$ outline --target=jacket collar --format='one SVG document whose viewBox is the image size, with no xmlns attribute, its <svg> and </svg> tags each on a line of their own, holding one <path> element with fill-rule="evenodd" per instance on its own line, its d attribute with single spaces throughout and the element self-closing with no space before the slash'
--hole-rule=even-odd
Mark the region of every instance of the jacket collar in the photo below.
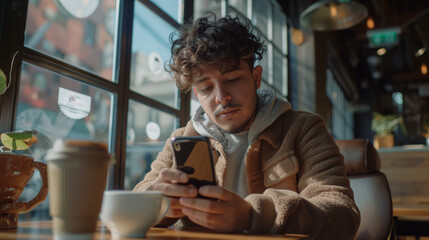
<svg viewBox="0 0 429 240">
<path fill-rule="evenodd" d="M 279 134 L 278 124 L 275 124 L 282 118 L 284 114 L 278 118 L 276 122 L 267 128 L 258 136 L 257 140 L 261 141 L 265 141 L 271 145 L 274 149 L 278 149 L 283 140 L 281 134 Z"/>
</svg>

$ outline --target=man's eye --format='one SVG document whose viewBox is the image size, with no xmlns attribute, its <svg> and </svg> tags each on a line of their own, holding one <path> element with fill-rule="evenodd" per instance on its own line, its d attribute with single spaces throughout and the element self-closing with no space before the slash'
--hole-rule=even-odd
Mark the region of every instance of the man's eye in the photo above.
<svg viewBox="0 0 429 240">
<path fill-rule="evenodd" d="M 239 80 L 239 78 L 235 78 L 233 79 L 227 80 L 228 83 L 232 83 Z"/>
<path fill-rule="evenodd" d="M 199 90 L 202 92 L 207 92 L 211 90 L 213 88 L 211 87 L 204 87 Z"/>
</svg>

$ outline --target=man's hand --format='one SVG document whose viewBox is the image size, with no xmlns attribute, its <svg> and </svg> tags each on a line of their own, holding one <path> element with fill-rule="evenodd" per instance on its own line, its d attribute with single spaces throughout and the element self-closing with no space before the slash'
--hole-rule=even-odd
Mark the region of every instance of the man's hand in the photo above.
<svg viewBox="0 0 429 240">
<path fill-rule="evenodd" d="M 164 169 L 160 171 L 158 178 L 154 183 L 153 190 L 157 190 L 160 191 L 169 198 L 170 202 L 170 207 L 168 211 L 165 216 L 172 218 L 177 218 L 187 216 L 182 213 L 182 207 L 179 201 L 179 197 L 192 198 L 197 197 L 197 190 L 194 186 L 190 185 L 179 185 L 176 183 L 185 183 L 189 181 L 187 174 L 182 171 L 173 169 Z"/>
<path fill-rule="evenodd" d="M 180 197 L 180 203 L 182 206 L 182 212 L 189 217 L 190 220 L 200 225 L 213 230 L 224 232 L 237 232 L 245 230 L 250 227 L 252 215 L 252 206 L 238 195 L 223 188 L 218 186 L 207 185 L 199 188 L 199 193 L 204 196 L 214 199 Z"/>
</svg>

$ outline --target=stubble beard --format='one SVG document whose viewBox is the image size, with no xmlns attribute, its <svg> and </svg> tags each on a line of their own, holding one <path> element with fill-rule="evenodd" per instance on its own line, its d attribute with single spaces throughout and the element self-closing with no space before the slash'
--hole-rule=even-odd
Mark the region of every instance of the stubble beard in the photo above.
<svg viewBox="0 0 429 240">
<path fill-rule="evenodd" d="M 255 106 L 255 107 L 252 115 L 244 122 L 239 126 L 233 129 L 229 130 L 227 130 L 216 124 L 221 130 L 227 133 L 233 134 L 241 132 L 249 129 L 253 121 L 254 120 L 257 113 L 257 100 Z"/>
</svg>

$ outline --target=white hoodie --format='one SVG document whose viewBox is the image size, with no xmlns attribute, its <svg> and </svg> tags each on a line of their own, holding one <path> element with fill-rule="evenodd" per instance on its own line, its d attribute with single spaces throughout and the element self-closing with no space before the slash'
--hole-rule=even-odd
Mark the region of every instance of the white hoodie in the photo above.
<svg viewBox="0 0 429 240">
<path fill-rule="evenodd" d="M 226 178 L 224 182 L 224 187 L 229 189 L 243 197 L 247 196 L 249 192 L 247 184 L 247 177 L 245 171 L 245 154 L 248 148 L 257 138 L 259 134 L 269 126 L 281 115 L 291 109 L 291 104 L 281 97 L 277 97 L 275 91 L 271 89 L 261 89 L 257 91 L 258 103 L 257 114 L 248 131 L 233 134 L 225 132 L 218 128 L 209 118 L 204 111 L 201 106 L 197 110 L 192 118 L 193 125 L 195 129 L 200 135 L 210 137 L 215 139 L 222 144 L 225 150 L 227 166 L 226 171 Z"/>
</svg>

